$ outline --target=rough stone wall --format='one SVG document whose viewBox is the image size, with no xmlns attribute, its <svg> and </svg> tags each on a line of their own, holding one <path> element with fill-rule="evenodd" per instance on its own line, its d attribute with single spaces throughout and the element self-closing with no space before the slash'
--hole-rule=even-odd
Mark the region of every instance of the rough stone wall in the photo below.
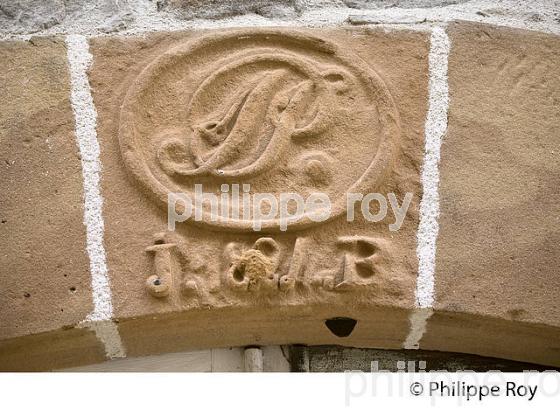
<svg viewBox="0 0 560 410">
<path fill-rule="evenodd" d="M 196 28 L 251 26 L 331 26 L 337 24 L 411 24 L 463 20 L 557 33 L 560 20 L 560 3 L 556 0 L 542 0 L 536 1 L 510 0 L 497 2 L 489 0 L 362 0 L 214 0 L 208 1 L 194 0 L 0 0 L 0 35 L 8 38 L 28 35 L 73 34 L 96 35 L 119 32 L 125 34 L 139 34 L 150 31 Z"/>
<path fill-rule="evenodd" d="M 0 1 L 0 295 L 0 370 L 38 370 L 85 365 L 118 358 L 214 347 L 284 344 L 335 344 L 356 347 L 453 351 L 560 366 L 559 278 L 560 152 L 560 6 L 558 1 L 347 1 L 343 0 L 213 1 L 178 0 Z M 333 217 L 319 223 L 308 216 L 282 230 L 276 220 L 266 221 L 257 233 L 244 222 L 231 219 L 182 224 L 174 233 L 167 230 L 167 193 L 193 190 L 196 182 L 219 194 L 223 183 L 249 183 L 261 193 L 324 191 L 337 200 Z M 407 216 L 396 231 L 394 217 L 372 222 L 360 214 L 351 223 L 344 218 L 343 195 L 355 192 L 394 196 L 400 206 L 410 192 Z"/>
</svg>

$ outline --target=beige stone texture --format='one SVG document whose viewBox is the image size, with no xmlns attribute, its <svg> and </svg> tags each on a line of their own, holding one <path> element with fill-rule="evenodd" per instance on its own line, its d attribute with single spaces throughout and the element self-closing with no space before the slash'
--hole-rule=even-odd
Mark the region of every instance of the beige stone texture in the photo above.
<svg viewBox="0 0 560 410">
<path fill-rule="evenodd" d="M 413 307 L 417 262 L 415 252 L 420 188 L 419 173 L 423 156 L 423 128 L 427 107 L 429 34 L 416 32 L 351 29 L 324 30 L 244 29 L 237 30 L 154 34 L 139 38 L 98 38 L 90 41 L 94 64 L 89 74 L 98 115 L 98 132 L 103 166 L 102 193 L 104 197 L 105 241 L 116 316 L 119 320 L 119 331 L 129 355 L 233 345 L 297 343 L 332 343 L 399 348 L 408 335 L 408 310 Z M 298 192 L 305 196 L 314 191 L 327 191 L 333 203 L 352 187 L 358 192 L 394 192 L 400 204 L 408 191 L 414 196 L 401 230 L 392 233 L 387 226 L 395 221 L 392 213 L 380 223 L 366 222 L 357 208 L 356 220 L 350 224 L 342 214 L 322 223 L 295 223 L 282 233 L 274 220 L 259 232 L 252 232 L 246 223 L 231 220 L 214 223 L 205 215 L 204 221 L 180 223 L 175 232 L 167 232 L 167 192 L 192 192 L 194 182 L 203 184 L 203 192 L 219 192 L 221 183 L 251 183 L 251 192 Z M 335 337 L 322 322 L 331 317 L 351 317 L 359 321 L 348 338 Z M 244 151 L 232 150 L 229 141 L 237 139 Z M 269 143 L 264 148 L 253 146 L 261 138 Z M 228 139 L 220 138 L 220 127 L 228 133 Z"/>
<path fill-rule="evenodd" d="M 105 349 L 96 337 L 95 333 L 87 329 L 69 327 L 60 330 L 36 334 L 0 341 L 0 371 L 48 371 L 56 369 L 66 368 L 103 362 L 105 358 Z"/>
<path fill-rule="evenodd" d="M 305 344 L 401 349 L 408 336 L 421 333 L 423 323 L 408 323 L 414 308 L 417 270 L 416 239 L 427 105 L 429 33 L 365 28 L 311 29 L 250 28 L 91 38 L 90 45 L 94 63 L 88 74 L 98 115 L 97 133 L 101 149 L 104 237 L 115 318 L 128 357 L 234 346 Z M 448 130 L 441 149 L 440 212 L 435 281 L 435 305 L 420 341 L 420 349 L 470 353 L 560 367 L 560 289 L 558 285 L 560 201 L 560 38 L 552 35 L 460 22 L 447 26 L 450 41 Z M 35 38 L 28 42 L 0 42 L 0 220 L 0 371 L 45 370 L 88 365 L 106 360 L 105 348 L 92 331 L 77 326 L 93 309 L 85 235 L 81 165 L 75 139 L 66 51 L 63 38 Z M 281 231 L 279 219 L 266 220 L 260 232 L 251 231 L 251 218 L 237 220 L 229 215 L 213 221 L 206 203 L 201 220 L 179 223 L 174 233 L 167 230 L 167 193 L 192 192 L 198 182 L 205 192 L 221 193 L 221 185 L 241 184 L 251 184 L 251 194 L 295 192 L 306 198 L 316 191 L 328 193 L 335 212 L 324 222 L 314 222 L 310 213 Z M 386 220 L 367 223 L 356 206 L 354 222 L 345 221 L 347 192 L 395 194 L 400 205 L 408 191 L 414 195 L 401 229 L 389 230 L 395 219 L 390 207 Z M 343 321 L 338 336 L 325 325 L 325 319 L 350 318 L 357 321 L 354 328 Z M 219 200 L 231 214 L 232 203 Z"/>
<path fill-rule="evenodd" d="M 420 347 L 425 350 L 432 350 L 469 353 L 496 358 L 500 358 L 557 367 L 560 366 L 559 334 L 558 329 L 546 325 L 502 319 L 496 319 L 484 314 L 468 314 L 437 310 L 428 322 L 426 333 L 420 342 Z"/>
<path fill-rule="evenodd" d="M 378 307 L 358 308 L 351 306 L 347 308 L 334 307 L 323 304 L 308 306 L 304 308 L 284 307 L 274 309 L 270 308 L 264 310 L 257 315 L 247 309 L 229 308 L 199 310 L 122 320 L 118 327 L 130 357 L 195 349 L 221 347 L 229 345 L 245 346 L 250 345 L 271 345 L 275 343 L 316 345 L 323 344 L 332 344 L 362 347 L 375 346 L 388 349 L 400 349 L 408 331 L 408 311 L 401 309 L 394 309 Z M 337 315 L 354 317 L 359 320 L 350 336 L 342 338 L 332 334 L 323 323 L 324 319 L 332 317 L 333 313 Z"/>
<path fill-rule="evenodd" d="M 424 349 L 461 351 L 560 366 L 560 292 L 559 279 L 560 253 L 560 105 L 560 37 L 538 33 L 457 22 L 448 28 L 452 46 L 449 61 L 450 106 L 448 131 L 441 150 L 440 181 L 441 214 L 436 267 L 436 313 L 430 320 L 420 346 Z"/>
<path fill-rule="evenodd" d="M 63 39 L 34 38 L 27 42 L 0 42 L 0 84 L 2 107 L 0 113 L 0 340 L 50 331 L 77 324 L 92 310 L 92 303 L 88 257 L 85 250 L 85 228 L 83 224 L 82 183 L 80 160 L 74 134 L 74 120 L 69 98 L 70 94 L 66 50 Z"/>
</svg>

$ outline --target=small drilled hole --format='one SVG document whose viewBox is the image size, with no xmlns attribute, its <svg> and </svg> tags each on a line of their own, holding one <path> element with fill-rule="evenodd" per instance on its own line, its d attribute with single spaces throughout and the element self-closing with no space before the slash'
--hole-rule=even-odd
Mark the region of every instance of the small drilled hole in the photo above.
<svg viewBox="0 0 560 410">
<path fill-rule="evenodd" d="M 355 327 L 357 323 L 356 319 L 349 318 L 339 317 L 337 318 L 333 318 L 325 320 L 325 324 L 328 329 L 336 336 L 341 337 L 347 337 L 351 334 Z"/>
<path fill-rule="evenodd" d="M 24 296 L 26 298 L 28 298 L 32 295 L 30 293 L 26 292 L 25 291 Z"/>
<path fill-rule="evenodd" d="M 76 287 L 73 286 L 69 288 L 70 292 L 74 293 L 75 291 L 76 293 Z"/>
<path fill-rule="evenodd" d="M 153 282 L 154 285 L 157 286 L 161 285 L 161 280 L 159 279 L 155 279 Z"/>
<path fill-rule="evenodd" d="M 233 274 L 233 278 L 238 282 L 242 282 L 244 280 L 245 276 L 245 267 L 244 265 L 240 265 L 234 270 Z"/>
</svg>

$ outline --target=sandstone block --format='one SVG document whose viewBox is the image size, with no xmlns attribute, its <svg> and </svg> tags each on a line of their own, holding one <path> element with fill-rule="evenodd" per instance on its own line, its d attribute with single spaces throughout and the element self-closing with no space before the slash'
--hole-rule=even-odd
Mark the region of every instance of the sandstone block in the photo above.
<svg viewBox="0 0 560 410">
<path fill-rule="evenodd" d="M 98 115 L 98 134 L 101 150 L 107 254 L 115 308 L 120 332 L 129 354 L 178 349 L 249 344 L 304 343 L 340 343 L 399 347 L 408 332 L 407 310 L 413 307 L 417 264 L 415 253 L 420 191 L 419 171 L 423 155 L 423 127 L 426 111 L 428 38 L 425 33 L 354 30 L 243 30 L 158 34 L 143 38 L 99 38 L 90 43 L 95 62 L 90 75 Z M 250 194 L 296 192 L 307 198 L 313 192 L 325 192 L 331 199 L 334 211 L 325 222 L 314 222 L 307 216 L 282 230 L 277 218 L 266 221 L 256 233 L 249 217 L 212 220 L 207 202 L 200 221 L 188 220 L 171 233 L 167 228 L 167 201 L 169 192 L 193 193 L 195 184 L 202 184 L 204 192 L 222 194 L 224 183 L 233 202 L 233 185 L 250 184 Z M 400 204 L 408 191 L 413 199 L 401 229 L 392 233 L 393 216 L 376 223 L 366 221 L 358 211 L 354 222 L 347 222 L 345 193 L 350 192 L 395 194 Z M 323 323 L 327 318 L 348 317 L 358 322 L 348 338 L 336 337 Z"/>
<path fill-rule="evenodd" d="M 2 233 L 1 258 L 2 304 L 1 338 L 11 337 L 54 329 L 83 320 L 92 308 L 89 267 L 85 246 L 85 228 L 83 224 L 82 186 L 80 160 L 73 130 L 74 122 L 69 99 L 69 79 L 65 46 L 62 40 L 43 39 L 30 42 L 10 42 L 0 43 L 3 64 L 0 73 L 4 105 L 1 114 L 1 192 Z"/>
<path fill-rule="evenodd" d="M 560 108 L 560 39 L 556 36 L 484 25 L 456 23 L 448 29 L 452 45 L 449 61 L 450 106 L 448 131 L 442 146 L 440 195 L 441 199 L 440 229 L 436 266 L 436 309 L 441 312 L 430 319 L 428 331 L 421 343 L 422 348 L 438 350 L 445 343 L 448 349 L 560 365 L 560 314 L 558 276 L 560 260 L 560 189 L 558 185 L 560 178 Z M 453 321 L 466 324 L 452 330 Z M 480 321 L 466 318 L 464 314 L 480 317 Z"/>
<path fill-rule="evenodd" d="M 0 368 L 15 368 L 16 355 L 22 360 L 19 365 L 37 369 L 46 364 L 35 363 L 35 347 L 47 358 L 51 355 L 57 356 L 57 343 L 47 344 L 45 335 L 61 329 L 76 326 L 93 309 L 90 282 L 89 263 L 85 248 L 85 228 L 83 224 L 82 178 L 79 154 L 74 135 L 74 121 L 69 99 L 69 78 L 65 45 L 63 39 L 39 38 L 26 42 L 0 42 L 0 88 L 2 92 L 2 109 L 0 113 L 0 272 Z M 71 349 L 89 349 L 80 343 L 91 337 L 96 340 L 92 332 L 80 330 L 91 335 L 86 337 L 68 338 L 77 342 Z M 24 342 L 18 347 L 15 341 L 37 333 L 36 339 Z M 70 341 L 63 345 L 69 348 Z"/>
</svg>

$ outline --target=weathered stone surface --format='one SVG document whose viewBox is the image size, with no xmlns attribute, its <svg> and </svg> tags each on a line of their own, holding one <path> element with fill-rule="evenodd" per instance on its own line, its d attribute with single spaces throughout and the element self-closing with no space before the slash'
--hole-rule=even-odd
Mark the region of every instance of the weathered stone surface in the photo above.
<svg viewBox="0 0 560 410">
<path fill-rule="evenodd" d="M 75 328 L 69 328 L 60 330 L 21 337 L 0 341 L 0 371 L 49 371 L 55 369 L 65 368 L 102 362 L 105 358 L 105 349 L 96 337 L 95 333 L 87 329 Z"/>
<path fill-rule="evenodd" d="M 449 5 L 465 2 L 469 0 L 342 0 L 345 5 L 351 8 L 362 9 L 371 9 L 395 7 L 404 8 L 419 8 L 442 7 Z"/>
<path fill-rule="evenodd" d="M 43 29 L 47 29 L 61 23 L 65 17 L 65 5 L 63 0 L 48 0 L 44 1 L 28 0 L 0 0 L 0 26 L 3 30 L 16 33 L 23 32 L 32 33 Z"/>
<path fill-rule="evenodd" d="M 412 332 L 409 319 L 414 307 L 417 266 L 416 237 L 428 85 L 428 33 L 363 29 L 240 29 L 236 30 L 158 33 L 142 37 L 102 37 L 89 40 L 95 63 L 89 73 L 98 117 L 98 137 L 101 148 L 104 238 L 117 326 L 129 356 L 228 346 L 284 344 L 329 344 L 398 349 Z M 420 343 L 422 349 L 454 351 L 560 366 L 560 317 L 557 280 L 560 202 L 560 123 L 559 37 L 480 25 L 457 23 L 448 27 L 452 45 L 449 66 L 450 103 L 448 132 L 442 146 L 440 191 L 441 211 L 435 282 L 436 304 Z M 91 330 L 73 328 L 93 310 L 83 222 L 81 169 L 74 136 L 65 45 L 61 38 L 0 43 L 0 87 L 4 104 L 0 116 L 0 294 L 0 370 L 41 370 L 103 361 L 104 349 Z M 198 182 L 205 193 L 225 194 L 231 200 L 232 184 L 250 184 L 252 194 L 298 193 L 307 199 L 312 192 L 326 192 L 335 207 L 326 221 L 314 221 L 309 213 L 283 231 L 279 219 L 264 220 L 261 232 L 253 231 L 253 216 L 239 220 L 229 215 L 213 220 L 207 203 L 199 220 L 179 223 L 174 233 L 167 230 L 167 194 L 173 192 L 193 193 Z M 414 195 L 401 229 L 392 233 L 393 213 L 378 223 L 367 222 L 355 206 L 356 221 L 347 222 L 345 196 L 348 192 L 395 194 L 400 205 L 408 191 Z M 230 215 L 233 205 L 219 197 Z"/>
<path fill-rule="evenodd" d="M 94 26 L 102 32 L 112 32 L 125 29 L 132 19 L 132 10 L 127 0 L 17 0 L 0 0 L 0 32 L 15 34 L 26 34 L 33 33 L 63 24 L 67 27 L 71 27 L 76 22 L 81 22 L 81 26 L 88 26 L 91 22 L 95 22 Z"/>
<path fill-rule="evenodd" d="M 83 207 L 82 200 L 81 166 L 73 131 L 74 123 L 69 98 L 69 79 L 65 46 L 63 40 L 43 38 L 24 42 L 0 42 L 0 88 L 2 92 L 2 108 L 0 118 L 0 340 L 52 330 L 81 322 L 92 309 L 89 264 L 85 248 L 85 229 L 82 222 Z"/>
<path fill-rule="evenodd" d="M 333 307 L 316 304 L 305 308 L 267 307 L 259 309 L 259 313 L 242 308 L 200 309 L 179 313 L 140 317 L 121 320 L 119 324 L 119 330 L 129 357 L 214 347 L 234 346 L 286 344 L 332 344 L 363 347 L 372 346 L 389 349 L 400 349 L 408 331 L 408 312 L 403 309 L 394 309 L 379 307 L 362 307 L 354 305 L 347 307 Z M 342 338 L 334 335 L 324 324 L 324 319 L 332 317 L 334 308 L 337 315 L 344 315 L 358 318 L 358 323 L 350 336 Z"/>
<path fill-rule="evenodd" d="M 408 332 L 407 309 L 413 308 L 416 270 L 416 232 L 420 190 L 419 171 L 423 153 L 423 126 L 426 113 L 428 39 L 426 33 L 355 30 L 248 30 L 162 34 L 141 38 L 97 38 L 90 43 L 95 62 L 90 75 L 98 117 L 98 134 L 101 150 L 107 257 L 120 333 L 130 355 L 191 348 L 250 344 L 305 343 L 334 343 L 399 347 Z M 204 221 L 178 224 L 176 232 L 167 232 L 167 192 L 192 192 L 194 182 L 203 184 L 203 192 L 219 192 L 221 183 L 251 183 L 251 193 L 297 192 L 306 197 L 313 191 L 327 192 L 334 204 L 349 190 L 396 194 L 400 204 L 408 191 L 414 196 L 401 230 L 389 232 L 392 216 L 378 223 L 366 222 L 358 211 L 352 224 L 333 205 L 334 217 L 323 223 L 294 223 L 283 233 L 275 220 L 264 224 L 262 232 L 253 232 L 247 220 L 210 221 L 205 209 Z M 268 146 L 256 152 L 249 139 L 242 142 L 244 150 L 228 151 L 228 140 L 209 147 L 200 138 L 222 125 L 209 126 L 228 114 L 236 106 L 234 125 L 227 125 L 231 138 L 269 136 Z M 325 318 L 348 316 L 359 321 L 349 338 L 335 337 L 324 325 Z M 202 159 L 204 167 L 190 164 L 186 151 Z M 282 106 L 287 91 L 291 95 Z"/>
<path fill-rule="evenodd" d="M 560 263 L 560 121 L 560 80 L 558 69 L 560 65 L 560 37 L 475 24 L 458 23 L 449 27 L 452 48 L 449 63 L 450 103 L 448 132 L 442 146 L 440 193 L 441 203 L 440 229 L 436 268 L 436 310 L 445 312 L 430 319 L 428 331 L 421 343 L 421 348 L 456 350 L 558 365 L 560 361 L 560 306 L 557 302 L 560 297 L 558 270 Z M 487 317 L 475 320 L 462 314 Z"/>
<path fill-rule="evenodd" d="M 556 367 L 560 367 L 559 333 L 558 329 L 546 325 L 492 318 L 483 313 L 477 314 L 464 314 L 457 312 L 444 311 L 437 309 L 428 322 L 426 331 L 420 343 L 421 349 L 444 351 L 471 353 L 484 356 L 536 363 Z"/>
<path fill-rule="evenodd" d="M 187 19 L 200 18 L 215 19 L 253 13 L 271 18 L 291 18 L 296 17 L 300 10 L 297 0 L 216 0 L 205 1 L 203 0 L 158 0 L 157 5 L 159 10 L 170 10 L 176 12 L 178 16 Z"/>
</svg>

